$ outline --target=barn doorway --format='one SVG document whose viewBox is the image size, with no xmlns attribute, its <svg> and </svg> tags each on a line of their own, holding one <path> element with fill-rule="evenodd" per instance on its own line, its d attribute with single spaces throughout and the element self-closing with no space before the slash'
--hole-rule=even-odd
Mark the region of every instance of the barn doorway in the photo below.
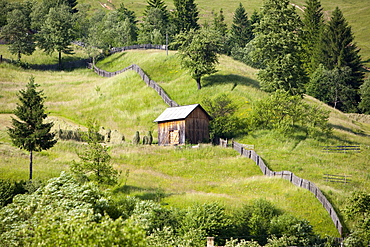
<svg viewBox="0 0 370 247">
<path fill-rule="evenodd" d="M 176 145 L 180 143 L 179 140 L 180 140 L 179 135 L 179 130 L 172 130 L 174 131 L 170 131 L 169 133 L 170 137 L 169 135 L 170 144 L 174 144 Z"/>
</svg>

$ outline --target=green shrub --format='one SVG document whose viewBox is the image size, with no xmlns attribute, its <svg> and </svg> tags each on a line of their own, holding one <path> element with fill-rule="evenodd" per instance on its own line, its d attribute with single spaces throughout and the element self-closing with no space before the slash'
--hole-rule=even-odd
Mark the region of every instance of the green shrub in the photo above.
<svg viewBox="0 0 370 247">
<path fill-rule="evenodd" d="M 27 191 L 25 187 L 26 182 L 22 181 L 18 182 L 13 182 L 8 180 L 2 179 L 0 179 L 0 208 L 7 205 L 12 202 L 14 196 L 18 194 L 23 194 L 27 192 Z"/>
<path fill-rule="evenodd" d="M 209 128 L 211 140 L 222 138 L 232 138 L 244 131 L 246 127 L 242 119 L 235 115 L 238 108 L 236 104 L 232 102 L 231 98 L 226 94 L 223 93 L 213 98 L 205 98 L 202 102 L 202 104 L 205 109 L 212 118 L 210 122 Z"/>
<path fill-rule="evenodd" d="M 256 102 L 250 115 L 249 120 L 251 129 L 261 129 L 276 130 L 287 135 L 294 133 L 298 130 L 301 130 L 305 132 L 307 136 L 309 135 L 314 137 L 322 135 L 327 135 L 331 133 L 331 126 L 328 124 L 329 112 L 321 109 L 319 107 L 310 105 L 304 102 L 299 95 L 292 96 L 283 91 L 276 91 L 276 92 L 265 98 Z"/>
</svg>

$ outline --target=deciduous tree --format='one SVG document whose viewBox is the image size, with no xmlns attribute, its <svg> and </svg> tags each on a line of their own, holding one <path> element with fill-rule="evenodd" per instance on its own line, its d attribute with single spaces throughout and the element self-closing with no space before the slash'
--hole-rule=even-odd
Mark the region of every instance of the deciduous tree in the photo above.
<svg viewBox="0 0 370 247">
<path fill-rule="evenodd" d="M 183 67 L 189 70 L 193 79 L 196 80 L 197 84 L 198 90 L 201 89 L 201 79 L 204 75 L 208 75 L 217 72 L 216 67 L 217 62 L 218 64 L 218 53 L 221 47 L 219 37 L 217 33 L 207 28 L 204 28 L 198 31 L 194 30 L 190 30 L 189 32 L 179 34 L 176 39 L 176 42 L 179 46 L 179 54 L 182 60 Z"/>
<path fill-rule="evenodd" d="M 59 55 L 58 58 L 59 64 L 60 69 L 61 67 L 62 60 L 61 53 L 71 54 L 72 50 L 70 47 L 71 42 L 74 40 L 75 36 L 74 23 L 74 19 L 72 15 L 68 6 L 64 5 L 61 5 L 56 8 L 51 8 L 45 18 L 41 25 L 39 32 L 36 34 L 37 46 L 44 50 L 47 54 L 51 54 L 55 51 L 57 51 Z"/>
<path fill-rule="evenodd" d="M 359 107 L 361 109 L 362 113 L 369 114 L 370 114 L 370 78 L 367 78 L 361 86 L 360 88 L 361 100 Z"/>
<path fill-rule="evenodd" d="M 42 123 L 48 115 L 45 113 L 44 102 L 45 98 L 43 95 L 43 91 L 37 91 L 38 84 L 33 83 L 35 78 L 31 77 L 25 89 L 19 91 L 19 95 L 18 97 L 20 102 L 15 109 L 14 113 L 17 118 L 12 118 L 12 127 L 8 128 L 8 133 L 14 145 L 29 152 L 30 154 L 29 175 L 29 179 L 32 180 L 33 158 L 33 152 L 36 151 L 36 152 L 49 149 L 55 145 L 57 141 L 54 138 L 55 134 L 50 131 L 54 123 Z"/>
<path fill-rule="evenodd" d="M 261 82 L 261 88 L 268 92 L 273 92 L 279 89 L 286 91 L 293 95 L 303 93 L 303 86 L 306 82 L 307 78 L 300 58 L 301 48 L 299 41 L 298 32 L 300 28 L 300 20 L 293 7 L 290 5 L 288 0 L 267 0 L 262 9 L 262 17 L 259 24 L 256 28 L 254 43 L 256 49 L 254 53 L 255 60 L 261 61 L 265 67 L 259 71 L 258 76 Z"/>
<path fill-rule="evenodd" d="M 18 60 L 21 60 L 21 54 L 30 55 L 34 52 L 35 48 L 34 36 L 31 30 L 31 24 L 30 19 L 27 15 L 26 11 L 22 11 L 21 9 L 16 9 L 7 14 L 7 23 L 1 30 L 1 37 L 5 39 L 9 44 L 9 49 L 12 54 L 17 54 Z"/>
</svg>

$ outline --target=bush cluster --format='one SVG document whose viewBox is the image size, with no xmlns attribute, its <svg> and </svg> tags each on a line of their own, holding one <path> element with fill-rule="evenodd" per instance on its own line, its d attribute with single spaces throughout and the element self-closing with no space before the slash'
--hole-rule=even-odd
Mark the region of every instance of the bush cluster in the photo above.
<svg viewBox="0 0 370 247">
<path fill-rule="evenodd" d="M 289 243 L 289 245 L 308 246 L 324 246 L 326 240 L 318 238 L 307 221 L 298 219 L 276 208 L 269 202 L 262 199 L 255 201 L 234 213 L 228 213 L 223 206 L 218 203 L 195 204 L 185 209 L 180 209 L 164 207 L 157 202 L 126 196 L 113 199 L 110 191 L 103 191 L 94 183 L 81 183 L 72 176 L 64 172 L 58 177 L 50 180 L 36 191 L 30 194 L 16 195 L 12 203 L 0 209 L 0 246 L 149 246 L 204 246 L 207 236 L 216 237 L 216 244 L 230 246 L 256 246 L 264 244 L 268 246 L 285 246 L 277 243 Z M 237 237 L 245 240 L 236 241 Z"/>
</svg>

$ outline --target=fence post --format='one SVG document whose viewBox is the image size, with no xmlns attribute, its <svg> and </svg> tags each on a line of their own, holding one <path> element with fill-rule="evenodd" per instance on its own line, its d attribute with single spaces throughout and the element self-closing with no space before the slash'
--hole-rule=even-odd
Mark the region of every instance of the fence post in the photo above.
<svg viewBox="0 0 370 247">
<path fill-rule="evenodd" d="M 214 247 L 214 237 L 207 237 L 207 247 Z"/>
</svg>

